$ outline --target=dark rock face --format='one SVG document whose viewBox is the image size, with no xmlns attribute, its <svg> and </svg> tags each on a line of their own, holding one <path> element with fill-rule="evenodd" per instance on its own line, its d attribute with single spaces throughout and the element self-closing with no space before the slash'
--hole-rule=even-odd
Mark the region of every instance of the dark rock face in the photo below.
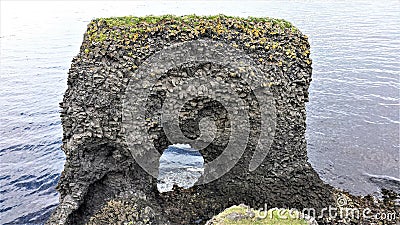
<svg viewBox="0 0 400 225">
<path fill-rule="evenodd" d="M 307 160 L 305 135 L 306 123 L 305 103 L 308 99 L 308 87 L 311 81 L 311 62 L 309 58 L 309 45 L 306 37 L 286 22 L 267 19 L 244 19 L 221 16 L 209 18 L 169 16 L 150 20 L 131 17 L 93 20 L 89 25 L 79 55 L 73 60 L 68 79 L 68 87 L 62 103 L 63 146 L 67 159 L 58 187 L 61 197 L 60 204 L 49 220 L 47 224 L 102 224 L 122 222 L 137 224 L 203 224 L 210 218 L 230 206 L 244 203 L 254 208 L 270 207 L 303 208 L 322 208 L 333 202 L 332 189 L 321 181 Z M 195 186 L 189 189 L 176 188 L 173 192 L 159 193 L 157 189 L 158 157 L 169 144 L 190 142 L 204 157 L 206 165 L 204 175 Z M 131 208 L 147 209 L 132 214 Z"/>
</svg>

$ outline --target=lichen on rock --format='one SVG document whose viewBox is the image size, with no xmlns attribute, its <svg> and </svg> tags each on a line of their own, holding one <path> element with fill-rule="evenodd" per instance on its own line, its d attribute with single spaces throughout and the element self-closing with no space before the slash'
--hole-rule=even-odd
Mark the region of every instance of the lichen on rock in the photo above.
<svg viewBox="0 0 400 225">
<path fill-rule="evenodd" d="M 147 200 L 145 195 L 137 193 L 119 196 L 107 202 L 96 214 L 92 216 L 86 224 L 88 225 L 107 224 L 122 224 L 126 225 L 133 224 L 137 225 L 154 224 L 153 220 L 154 221 L 158 221 L 160 225 L 164 219 L 160 215 Z"/>
</svg>

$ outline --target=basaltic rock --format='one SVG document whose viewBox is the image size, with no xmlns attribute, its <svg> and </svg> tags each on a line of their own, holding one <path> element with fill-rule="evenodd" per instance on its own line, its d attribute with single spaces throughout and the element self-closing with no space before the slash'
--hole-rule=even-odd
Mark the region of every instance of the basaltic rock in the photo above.
<svg viewBox="0 0 400 225">
<path fill-rule="evenodd" d="M 213 216 L 233 205 L 245 204 L 256 209 L 265 207 L 306 208 L 321 209 L 333 202 L 332 188 L 322 182 L 307 160 L 305 133 L 306 127 L 305 105 L 307 101 L 312 69 L 307 37 L 287 21 L 268 18 L 242 18 L 223 16 L 200 17 L 194 16 L 125 17 L 94 19 L 89 23 L 79 54 L 73 59 L 68 78 L 68 88 L 60 105 L 62 109 L 63 143 L 62 148 L 66 155 L 64 170 L 58 185 L 60 203 L 47 224 L 204 224 Z M 195 186 L 188 189 L 176 188 L 171 192 L 159 193 L 157 189 L 157 157 L 171 144 L 196 140 L 204 136 L 204 142 L 193 142 L 199 149 L 206 162 L 204 175 Z M 166 114 L 166 108 L 180 115 Z M 203 118 L 208 118 L 204 127 Z M 230 107 L 236 105 L 242 109 Z"/>
</svg>

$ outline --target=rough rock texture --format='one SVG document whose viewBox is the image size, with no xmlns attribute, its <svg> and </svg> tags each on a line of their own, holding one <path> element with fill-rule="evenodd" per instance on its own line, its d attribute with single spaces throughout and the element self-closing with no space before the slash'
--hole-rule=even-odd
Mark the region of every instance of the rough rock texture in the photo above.
<svg viewBox="0 0 400 225">
<path fill-rule="evenodd" d="M 125 17 L 93 20 L 89 25 L 78 56 L 73 59 L 68 79 L 68 87 L 62 103 L 63 149 L 67 158 L 58 188 L 61 195 L 60 204 L 49 220 L 47 224 L 102 224 L 103 214 L 115 206 L 130 204 L 143 210 L 142 206 L 155 213 L 150 215 L 139 212 L 134 215 L 117 217 L 118 223 L 185 224 L 203 223 L 229 206 L 245 203 L 253 208 L 260 208 L 267 204 L 271 207 L 298 208 L 312 207 L 319 209 L 333 202 L 332 188 L 322 182 L 307 160 L 305 135 L 306 123 L 305 103 L 308 99 L 308 88 L 311 81 L 311 65 L 307 37 L 286 21 L 267 18 L 236 18 L 223 16 L 207 17 L 186 16 L 182 17 L 164 16 L 160 17 Z M 185 190 L 177 188 L 172 192 L 158 193 L 156 186 L 156 179 L 144 170 L 134 159 L 135 149 L 131 144 L 151 139 L 136 148 L 141 154 L 150 143 L 160 153 L 171 143 L 158 121 L 160 117 L 159 110 L 165 99 L 173 79 L 185 79 L 208 76 L 233 85 L 238 96 L 237 100 L 247 103 L 250 129 L 248 139 L 242 156 L 234 159 L 238 161 L 228 172 L 212 182 L 201 184 Z M 276 111 L 274 136 L 265 158 L 261 158 L 259 167 L 249 172 L 249 165 L 259 143 L 263 141 L 262 113 L 267 110 L 259 105 L 247 83 L 242 83 L 238 67 L 230 67 L 223 62 L 209 60 L 193 61 L 173 66 L 162 67 L 155 82 L 147 86 L 143 84 L 135 93 L 134 84 L 142 79 L 137 72 L 151 56 L 162 58 L 156 54 L 165 48 L 172 48 L 196 40 L 202 40 L 220 43 L 226 49 L 236 49 L 246 55 L 245 60 L 251 60 L 251 69 L 256 70 L 255 81 L 269 88 Z M 218 102 L 208 98 L 197 98 L 187 104 L 180 112 L 180 126 L 187 139 L 199 137 L 199 120 L 208 116 L 215 124 L 217 131 L 212 143 L 200 151 L 207 163 L 218 157 L 229 144 L 229 135 L 236 131 L 230 126 L 236 121 Z M 147 89 L 150 94 L 146 102 L 138 98 L 144 110 L 143 119 L 124 122 L 124 101 L 133 101 L 135 94 L 139 95 Z M 133 136 L 136 123 L 138 130 L 145 129 L 149 135 Z M 229 51 L 225 61 L 235 61 L 235 51 Z M 129 110 L 136 110 L 131 103 Z"/>
<path fill-rule="evenodd" d="M 130 193 L 120 196 L 106 203 L 98 213 L 92 216 L 87 223 L 88 225 L 105 224 L 121 224 L 122 222 L 129 221 L 127 223 L 139 225 L 149 224 L 153 221 L 157 221 L 159 223 L 166 223 L 163 219 L 160 214 L 160 208 L 158 208 L 156 204 L 154 206 L 146 197 L 146 196 L 139 192 L 135 193 Z"/>
</svg>

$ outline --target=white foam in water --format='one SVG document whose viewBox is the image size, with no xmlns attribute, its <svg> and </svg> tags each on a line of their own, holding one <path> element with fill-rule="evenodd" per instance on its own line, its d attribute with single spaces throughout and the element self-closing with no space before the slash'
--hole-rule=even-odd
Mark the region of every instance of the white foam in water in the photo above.
<svg viewBox="0 0 400 225">
<path fill-rule="evenodd" d="M 188 144 L 184 144 L 176 143 L 178 144 L 173 144 L 172 147 L 174 147 L 184 149 L 191 149 L 191 146 Z"/>
<path fill-rule="evenodd" d="M 400 194 L 400 178 L 384 175 L 378 175 L 366 173 L 363 174 L 368 177 L 369 181 L 375 183 L 379 188 L 391 190 L 396 192 Z"/>
<path fill-rule="evenodd" d="M 204 172 L 204 168 L 187 168 L 187 171 L 196 172 Z"/>
<path fill-rule="evenodd" d="M 204 171 L 204 160 L 200 153 L 187 144 L 175 144 L 168 147 L 160 158 L 159 176 L 157 186 L 158 191 L 163 192 L 172 191 L 174 185 L 175 183 L 178 187 L 187 188 L 192 187 L 202 175 Z"/>
</svg>

